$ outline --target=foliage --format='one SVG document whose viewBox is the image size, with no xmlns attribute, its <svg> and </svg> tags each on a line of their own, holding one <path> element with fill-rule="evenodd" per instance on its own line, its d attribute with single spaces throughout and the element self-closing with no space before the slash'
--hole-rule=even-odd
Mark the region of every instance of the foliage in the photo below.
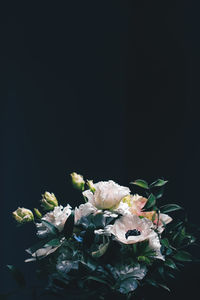
<svg viewBox="0 0 200 300">
<path fill-rule="evenodd" d="M 70 289 L 104 300 L 111 293 L 116 293 L 128 299 L 133 295 L 134 296 L 146 286 L 158 287 L 170 291 L 168 284 L 176 275 L 186 263 L 199 260 L 194 259 L 190 252 L 190 245 L 196 245 L 195 231 L 193 226 L 186 220 L 173 219 L 165 214 L 184 209 L 176 204 L 167 204 L 160 206 L 159 201 L 163 194 L 167 180 L 159 179 L 150 184 L 141 179 L 130 183 L 143 190 L 145 197 L 131 194 L 129 189 L 118 185 L 111 181 L 107 182 L 94 184 L 90 180 L 91 189 L 83 192 L 85 184 L 83 177 L 73 172 L 73 185 L 81 191 L 86 202 L 73 210 L 68 206 L 64 208 L 61 206 L 53 207 L 52 211 L 38 218 L 36 222 L 37 232 L 40 241 L 26 250 L 32 257 L 26 261 L 36 261 L 38 268 L 38 274 L 50 279 L 47 289 L 55 293 L 62 294 Z M 25 287 L 25 280 L 21 273 L 16 267 L 7 265 L 20 287 Z M 104 202 L 108 206 L 111 200 L 112 207 L 103 209 Z M 102 208 L 98 206 L 102 200 Z M 117 197 L 123 194 L 119 201 Z M 130 222 L 135 225 L 130 228 Z M 78 184 L 74 181 L 78 178 Z M 115 200 L 116 205 L 112 205 Z"/>
</svg>

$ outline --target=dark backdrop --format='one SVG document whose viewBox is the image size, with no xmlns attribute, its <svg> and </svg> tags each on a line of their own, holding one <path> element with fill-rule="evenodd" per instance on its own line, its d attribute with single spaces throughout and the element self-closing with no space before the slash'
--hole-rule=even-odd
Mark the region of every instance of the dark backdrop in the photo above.
<svg viewBox="0 0 200 300">
<path fill-rule="evenodd" d="M 73 170 L 94 181 L 112 179 L 124 185 L 136 178 L 143 178 L 150 181 L 162 176 L 169 180 L 165 200 L 183 205 L 187 210 L 190 221 L 199 223 L 199 171 L 200 163 L 199 152 L 200 148 L 199 133 L 200 118 L 197 104 L 200 95 L 199 88 L 200 45 L 199 34 L 200 25 L 198 1 L 85 1 L 41 2 L 29 1 L 11 4 L 8 10 L 2 8 L 1 27 L 1 157 L 2 162 L 1 175 L 1 202 L 2 240 L 1 247 L 3 290 L 10 290 L 14 285 L 9 274 L 3 266 L 8 263 L 18 265 L 27 272 L 28 267 L 22 263 L 26 256 L 23 250 L 36 240 L 29 226 L 17 229 L 10 213 L 19 206 L 32 207 L 37 206 L 43 192 L 47 190 L 55 193 L 62 204 L 68 202 L 74 205 L 79 202 L 79 194 L 72 189 L 69 175 Z M 198 266 L 192 265 L 185 269 L 174 284 L 174 292 L 170 295 L 160 294 L 167 299 L 186 299 L 193 293 L 198 292 Z"/>
</svg>

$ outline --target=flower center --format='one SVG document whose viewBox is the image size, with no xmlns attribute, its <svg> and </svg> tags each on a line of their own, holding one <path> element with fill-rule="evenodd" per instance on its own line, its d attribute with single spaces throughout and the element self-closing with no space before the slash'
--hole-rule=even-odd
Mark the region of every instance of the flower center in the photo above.
<svg viewBox="0 0 200 300">
<path fill-rule="evenodd" d="M 125 235 L 125 236 L 127 240 L 129 236 L 137 236 L 141 235 L 141 232 L 139 230 L 135 229 L 131 230 L 128 230 Z"/>
</svg>

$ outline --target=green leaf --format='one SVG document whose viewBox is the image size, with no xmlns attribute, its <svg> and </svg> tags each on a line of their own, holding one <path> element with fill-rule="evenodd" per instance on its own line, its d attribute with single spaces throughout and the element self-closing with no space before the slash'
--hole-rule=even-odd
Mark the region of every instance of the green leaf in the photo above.
<svg viewBox="0 0 200 300">
<path fill-rule="evenodd" d="M 92 244 L 95 238 L 94 229 L 94 225 L 92 224 L 89 226 L 88 227 L 83 237 L 83 246 L 85 249 L 90 248 L 90 247 Z"/>
<path fill-rule="evenodd" d="M 191 254 L 185 251 L 181 251 L 177 252 L 174 256 L 173 254 L 173 258 L 179 261 L 192 261 L 192 257 Z"/>
<path fill-rule="evenodd" d="M 46 247 L 50 246 L 55 247 L 59 246 L 61 243 L 60 239 L 55 238 L 57 239 L 53 239 L 46 243 L 45 246 Z"/>
<path fill-rule="evenodd" d="M 134 180 L 136 181 L 129 183 L 132 184 L 133 184 L 145 189 L 149 189 L 148 183 L 145 181 L 141 179 L 137 179 L 139 180 Z"/>
<path fill-rule="evenodd" d="M 62 232 L 66 238 L 70 238 L 72 235 L 74 227 L 74 213 L 71 213 L 67 220 L 66 221 Z"/>
<path fill-rule="evenodd" d="M 59 233 L 59 231 L 54 225 L 47 221 L 42 219 L 41 221 L 43 225 L 44 225 L 49 229 L 50 233 L 54 235 L 58 235 Z"/>
<path fill-rule="evenodd" d="M 159 283 L 159 286 L 168 291 L 169 293 L 170 291 L 170 290 L 166 285 L 162 284 Z"/>
<path fill-rule="evenodd" d="M 159 266 L 158 268 L 158 272 L 159 272 L 163 280 L 164 279 L 165 281 L 164 271 L 164 267 L 163 266 Z"/>
<path fill-rule="evenodd" d="M 138 243 L 132 244 L 134 248 L 134 245 L 136 250 L 135 253 L 137 252 L 141 255 L 142 255 L 147 251 L 149 250 L 149 240 L 145 240 L 143 241 Z"/>
<path fill-rule="evenodd" d="M 164 247 L 169 248 L 170 244 L 169 246 L 169 242 L 167 238 L 165 238 L 161 240 L 161 243 Z"/>
<path fill-rule="evenodd" d="M 196 241 L 196 237 L 195 237 L 191 235 L 186 234 L 186 238 L 188 239 L 188 243 L 192 244 L 193 243 Z"/>
<path fill-rule="evenodd" d="M 148 209 L 152 207 L 156 204 L 156 197 L 151 193 L 148 198 L 148 200 L 144 208 L 144 209 Z"/>
<path fill-rule="evenodd" d="M 174 243 L 178 246 L 180 246 L 185 238 L 186 236 L 185 227 L 183 227 L 178 234 L 178 236 L 177 234 L 174 240 Z"/>
<path fill-rule="evenodd" d="M 162 197 L 164 193 L 164 187 L 160 188 L 158 191 L 154 191 L 154 196 L 155 194 L 156 199 L 158 199 Z"/>
<path fill-rule="evenodd" d="M 173 278 L 171 279 L 175 279 L 175 278 L 174 274 L 173 274 L 169 272 L 167 272 L 168 277 Z"/>
<path fill-rule="evenodd" d="M 153 287 L 158 287 L 158 285 L 156 281 L 152 279 L 148 278 L 147 280 L 146 278 L 146 282 L 150 285 L 155 286 Z"/>
<path fill-rule="evenodd" d="M 174 251 L 170 248 L 168 248 L 166 251 L 166 255 L 169 255 Z"/>
<path fill-rule="evenodd" d="M 157 179 L 157 180 L 150 184 L 150 188 L 155 187 L 160 187 L 165 185 L 168 181 L 166 181 L 162 179 Z"/>
<path fill-rule="evenodd" d="M 182 207 L 176 204 L 168 204 L 166 205 L 165 205 L 161 207 L 160 208 L 160 209 L 162 213 L 166 213 L 179 210 L 183 209 Z"/>
<path fill-rule="evenodd" d="M 104 244 L 102 244 L 100 245 L 98 250 L 97 251 L 93 251 L 92 254 L 93 257 L 97 258 L 103 256 L 107 250 L 109 245 L 109 242 L 108 242 Z"/>
<path fill-rule="evenodd" d="M 138 258 L 137 258 L 139 262 L 145 262 L 146 264 L 150 264 L 151 262 L 149 258 L 145 256 L 138 256 Z"/>
<path fill-rule="evenodd" d="M 173 260 L 168 258 L 168 259 L 165 260 L 164 264 L 168 267 L 173 269 L 177 269 L 177 267 Z"/>
<path fill-rule="evenodd" d="M 138 283 L 134 276 L 129 276 L 131 277 L 128 277 L 118 281 L 116 285 L 116 289 L 121 293 L 124 294 L 128 295 L 127 294 L 132 292 L 137 288 L 138 284 Z"/>
<path fill-rule="evenodd" d="M 11 273 L 13 277 L 19 286 L 19 287 L 24 288 L 26 286 L 26 282 L 23 274 L 19 269 L 12 265 L 7 265 L 7 266 Z"/>
<path fill-rule="evenodd" d="M 92 280 L 103 284 L 108 285 L 108 283 L 104 280 L 98 277 L 94 276 L 89 276 L 84 280 Z"/>
<path fill-rule="evenodd" d="M 28 254 L 32 254 L 34 253 L 39 249 L 41 248 L 46 244 L 52 240 L 52 237 L 48 237 L 50 238 L 47 238 L 43 240 L 42 240 L 36 244 L 27 249 L 26 252 L 30 253 Z"/>
</svg>

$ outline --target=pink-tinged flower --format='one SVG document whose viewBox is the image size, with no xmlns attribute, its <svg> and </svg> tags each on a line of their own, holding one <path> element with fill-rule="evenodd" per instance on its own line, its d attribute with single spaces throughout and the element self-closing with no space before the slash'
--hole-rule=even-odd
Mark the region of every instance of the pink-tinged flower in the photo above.
<svg viewBox="0 0 200 300">
<path fill-rule="evenodd" d="M 107 181 L 101 181 L 95 184 L 94 185 L 95 190 L 93 194 L 90 190 L 88 190 L 84 191 L 83 194 L 93 206 L 94 206 L 98 209 L 112 209 L 117 207 L 122 199 L 130 193 L 130 189 L 127 187 L 121 186 L 111 180 Z"/>
<path fill-rule="evenodd" d="M 146 218 L 142 218 L 142 220 L 139 216 L 135 215 L 127 214 L 116 220 L 114 224 L 106 226 L 104 229 L 95 230 L 95 234 L 105 235 L 110 236 L 108 235 L 113 235 L 115 240 L 116 240 L 121 243 L 126 244 L 133 244 L 147 240 L 149 241 L 149 245 L 151 249 L 155 251 L 155 257 L 160 259 L 164 259 L 160 251 L 161 246 L 159 240 L 158 236 L 154 230 L 153 231 L 153 227 L 154 227 L 152 222 Z"/>
<path fill-rule="evenodd" d="M 129 210 L 132 214 L 146 218 L 153 222 L 153 223 L 159 227 L 160 227 L 160 230 L 164 229 L 163 225 L 170 223 L 172 220 L 172 218 L 166 214 L 161 214 L 160 213 L 158 218 L 158 213 L 155 212 L 157 211 L 143 211 L 143 209 L 146 204 L 148 200 L 148 199 L 145 198 L 137 194 L 135 195 L 130 195 L 126 197 L 122 200 L 123 202 L 128 204 L 129 208 Z"/>
<path fill-rule="evenodd" d="M 147 203 L 147 199 L 137 194 L 133 195 L 129 195 L 122 199 L 122 202 L 127 203 L 132 214 L 140 215 L 140 214 L 142 210 L 146 204 Z"/>
</svg>

